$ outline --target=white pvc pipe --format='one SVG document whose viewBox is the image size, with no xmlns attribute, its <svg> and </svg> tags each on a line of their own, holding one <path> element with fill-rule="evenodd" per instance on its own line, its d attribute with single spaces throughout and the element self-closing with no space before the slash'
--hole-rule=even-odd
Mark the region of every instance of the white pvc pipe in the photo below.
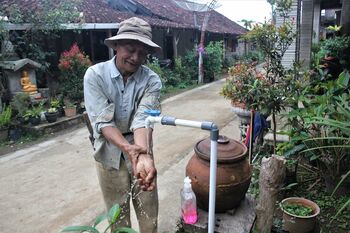
<svg viewBox="0 0 350 233">
<path fill-rule="evenodd" d="M 209 212 L 208 229 L 208 233 L 212 233 L 214 232 L 215 224 L 215 210 L 216 190 L 216 180 L 217 160 L 217 141 L 211 140 L 210 159 L 210 172 L 209 193 Z"/>
<path fill-rule="evenodd" d="M 208 233 L 212 233 L 214 232 L 215 224 L 215 212 L 216 190 L 216 181 L 217 159 L 217 141 L 213 140 L 211 140 L 210 159 L 210 170 L 209 193 L 209 198 L 208 229 Z M 173 123 L 177 126 L 182 126 L 196 128 L 201 128 L 202 126 L 202 122 L 179 119 L 175 119 Z M 153 128 L 153 124 L 156 123 L 161 123 L 162 121 L 163 116 L 148 116 L 146 119 L 146 128 L 150 128 L 149 127 Z"/>
<path fill-rule="evenodd" d="M 202 124 L 202 122 L 194 121 L 180 119 L 176 119 L 175 122 L 176 125 L 178 126 L 193 127 L 197 128 L 201 128 Z"/>
</svg>

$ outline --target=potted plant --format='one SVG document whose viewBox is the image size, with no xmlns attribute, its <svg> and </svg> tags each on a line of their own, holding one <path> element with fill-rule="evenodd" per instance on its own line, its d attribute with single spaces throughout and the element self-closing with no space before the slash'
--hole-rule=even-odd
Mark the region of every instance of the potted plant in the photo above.
<svg viewBox="0 0 350 233">
<path fill-rule="evenodd" d="M 76 114 L 76 105 L 68 99 L 65 99 L 64 102 L 64 108 L 63 106 L 64 110 L 65 116 L 70 117 L 75 116 Z"/>
<path fill-rule="evenodd" d="M 280 204 L 280 207 L 283 212 L 283 229 L 291 233 L 306 233 L 311 232 L 314 230 L 316 223 L 316 217 L 320 214 L 320 210 L 319 206 L 315 203 L 307 199 L 296 197 L 285 198 Z"/>
<path fill-rule="evenodd" d="M 9 140 L 14 142 L 19 140 L 21 138 L 22 134 L 21 126 L 20 128 L 19 126 L 19 122 L 17 121 L 12 121 L 9 127 L 8 134 L 8 136 Z"/>
<path fill-rule="evenodd" d="M 18 121 L 22 124 L 23 124 L 27 123 L 24 117 L 24 116 L 26 112 L 30 107 L 31 106 L 31 102 L 29 94 L 25 93 L 16 93 L 18 94 L 14 95 L 10 103 L 10 107 L 11 106 Z"/>
<path fill-rule="evenodd" d="M 77 44 L 73 44 L 70 50 L 63 52 L 60 57 L 59 62 L 58 68 L 60 69 L 61 74 L 59 79 L 60 85 L 60 91 L 63 96 L 71 101 L 75 103 L 80 103 L 83 99 L 83 78 L 85 73 L 87 69 L 91 64 L 90 58 L 83 53 L 79 48 Z"/>
<path fill-rule="evenodd" d="M 50 103 L 50 107 L 52 108 L 56 108 L 56 109 L 58 113 L 58 117 L 60 117 L 64 116 L 64 110 L 62 104 L 62 102 L 58 99 L 54 98 L 52 99 L 51 99 Z"/>
<path fill-rule="evenodd" d="M 58 110 L 56 108 L 52 107 L 50 108 L 44 113 L 45 115 L 46 120 L 50 123 L 56 122 L 58 117 Z"/>
<path fill-rule="evenodd" d="M 24 118 L 30 122 L 33 126 L 39 125 L 41 121 L 41 115 L 43 111 L 43 103 L 41 103 L 37 106 L 34 106 L 28 109 L 24 115 Z"/>
<path fill-rule="evenodd" d="M 225 83 L 221 89 L 220 94 L 231 101 L 232 111 L 244 122 L 249 122 L 251 116 L 250 109 L 263 109 L 262 103 L 264 100 L 262 95 L 257 95 L 260 90 L 258 88 L 263 88 L 263 86 L 267 85 L 262 75 L 256 68 L 254 64 L 239 63 L 229 68 L 228 73 L 229 75 Z"/>
<path fill-rule="evenodd" d="M 8 133 L 9 125 L 11 120 L 12 112 L 12 108 L 9 106 L 5 106 L 0 114 L 0 141 L 3 141 L 7 139 L 8 137 Z"/>
</svg>

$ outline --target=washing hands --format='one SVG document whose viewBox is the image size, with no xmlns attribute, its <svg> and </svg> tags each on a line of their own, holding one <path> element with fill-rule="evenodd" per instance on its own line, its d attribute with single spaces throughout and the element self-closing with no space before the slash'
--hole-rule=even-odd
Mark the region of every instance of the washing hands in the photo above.
<svg viewBox="0 0 350 233">
<path fill-rule="evenodd" d="M 145 154 L 141 154 L 138 156 L 138 160 L 136 166 L 136 170 L 134 170 L 134 174 L 135 174 L 140 186 L 143 191 L 152 191 L 156 186 L 156 173 L 157 173 L 152 156 L 146 153 Z"/>
</svg>

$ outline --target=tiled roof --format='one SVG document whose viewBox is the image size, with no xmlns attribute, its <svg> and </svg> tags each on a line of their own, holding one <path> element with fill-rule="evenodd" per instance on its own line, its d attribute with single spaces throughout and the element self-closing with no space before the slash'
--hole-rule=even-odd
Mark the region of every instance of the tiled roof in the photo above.
<svg viewBox="0 0 350 233">
<path fill-rule="evenodd" d="M 170 20 L 183 23 L 190 24 L 194 27 L 194 12 L 188 11 L 179 7 L 171 0 L 133 0 L 138 2 L 144 6 L 149 9 L 154 13 L 163 17 L 165 17 Z M 239 34 L 237 35 L 243 34 L 247 31 L 243 27 L 232 21 L 226 17 L 215 11 L 212 11 L 208 22 L 207 31 L 218 33 Z M 200 26 L 203 22 L 204 14 L 206 13 L 197 13 L 197 21 Z"/>
<path fill-rule="evenodd" d="M 170 0 L 134 0 L 150 10 L 155 15 L 152 17 L 137 15 L 137 16 L 144 19 L 155 27 L 164 27 L 188 29 L 195 28 L 193 12 L 185 10 L 177 6 Z M 85 23 L 117 23 L 130 17 L 135 16 L 135 14 L 126 12 L 122 12 L 114 9 L 107 4 L 106 0 L 82 0 L 82 4 L 78 7 L 78 11 L 83 12 Z M 208 24 L 207 31 L 216 33 L 239 34 L 245 33 L 245 29 L 229 19 L 213 10 Z M 5 9 L 10 6 L 16 4 L 23 13 L 29 13 L 40 9 L 40 4 L 41 0 L 0 0 L 0 6 Z M 203 20 L 204 13 L 197 13 L 197 19 L 199 26 Z M 51 0 L 53 7 L 58 0 Z"/>
<path fill-rule="evenodd" d="M 84 13 L 85 23 L 115 23 L 131 17 L 136 16 L 134 13 L 123 12 L 113 9 L 106 2 L 102 0 L 83 0 L 83 4 L 78 9 Z M 153 26 L 163 27 L 186 28 L 191 28 L 191 25 L 184 23 L 174 22 L 167 20 L 156 18 L 151 18 L 151 17 L 136 15 L 139 17 L 144 19 L 148 22 Z"/>
</svg>

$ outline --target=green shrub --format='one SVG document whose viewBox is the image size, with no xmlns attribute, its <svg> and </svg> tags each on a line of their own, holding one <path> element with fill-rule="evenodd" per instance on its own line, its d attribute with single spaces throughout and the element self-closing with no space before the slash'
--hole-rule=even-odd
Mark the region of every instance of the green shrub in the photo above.
<svg viewBox="0 0 350 233">
<path fill-rule="evenodd" d="M 205 47 L 206 55 L 203 61 L 204 69 L 204 78 L 210 81 L 214 80 L 215 75 L 217 75 L 221 73 L 223 66 L 223 41 L 212 42 L 212 41 Z"/>
<path fill-rule="evenodd" d="M 223 68 L 226 69 L 234 65 L 239 59 L 239 57 L 235 55 L 233 55 L 229 57 L 225 57 L 223 61 Z"/>
<path fill-rule="evenodd" d="M 23 117 L 25 113 L 29 108 L 31 104 L 31 102 L 29 94 L 25 93 L 16 93 L 18 94 L 14 95 L 10 103 L 11 108 L 13 109 L 17 117 Z"/>
<path fill-rule="evenodd" d="M 36 118 L 40 117 L 42 112 L 43 112 L 44 108 L 43 107 L 43 102 L 42 102 L 37 106 L 33 106 L 26 111 L 23 117 L 27 120 L 30 118 Z"/>
<path fill-rule="evenodd" d="M 0 128 L 4 128 L 8 126 L 11 121 L 12 111 L 12 110 L 11 106 L 5 106 L 3 110 L 0 114 Z"/>
<path fill-rule="evenodd" d="M 350 58 L 350 37 L 343 36 L 341 37 L 336 37 L 327 39 L 320 43 L 320 50 L 318 56 L 319 57 L 331 56 L 337 58 L 343 66 L 344 66 L 348 65 Z"/>
<path fill-rule="evenodd" d="M 165 92 L 173 87 L 177 88 L 175 87 L 185 88 L 189 85 L 193 84 L 193 82 L 192 78 L 190 74 L 189 67 L 185 65 L 181 57 L 179 57 L 175 59 L 174 67 L 173 69 L 167 68 L 161 68 L 159 64 L 158 59 L 152 59 L 152 62 L 148 61 L 146 65 L 148 67 L 151 69 L 160 76 L 163 86 L 163 87 L 162 91 Z"/>
<path fill-rule="evenodd" d="M 264 61 L 264 57 L 265 58 L 263 53 L 262 52 L 258 50 L 253 50 L 255 51 L 250 51 L 245 54 L 246 55 L 241 56 L 240 60 L 243 62 L 248 63 L 257 62 L 261 63 L 260 62 Z"/>
<path fill-rule="evenodd" d="M 153 57 L 152 61 L 149 61 L 148 59 L 146 66 L 159 75 L 159 76 L 162 80 L 163 72 L 159 64 L 159 63 L 158 59 L 154 58 Z"/>
</svg>

